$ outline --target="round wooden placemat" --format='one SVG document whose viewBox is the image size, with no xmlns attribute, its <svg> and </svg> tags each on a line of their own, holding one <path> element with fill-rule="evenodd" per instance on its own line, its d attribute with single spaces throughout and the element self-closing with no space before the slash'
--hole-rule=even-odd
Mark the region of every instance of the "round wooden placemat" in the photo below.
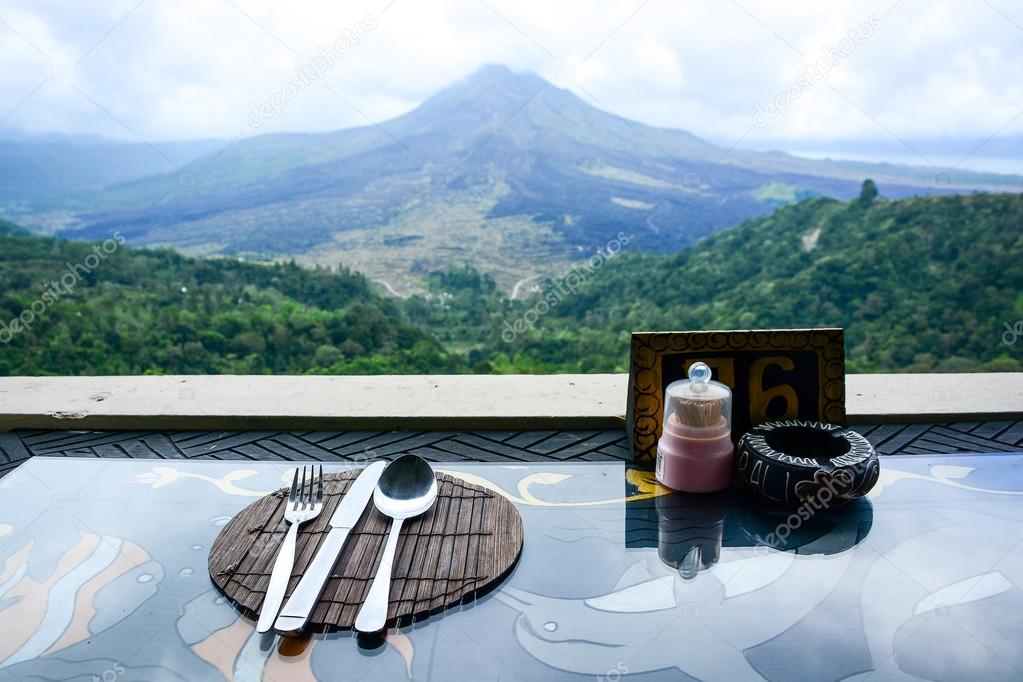
<svg viewBox="0 0 1023 682">
<path fill-rule="evenodd" d="M 438 499 L 428 512 L 404 523 L 396 551 L 387 620 L 417 618 L 474 598 L 507 574 L 521 553 L 523 530 L 520 516 L 512 503 L 499 494 L 440 472 L 438 479 Z M 274 561 L 288 526 L 282 518 L 288 490 L 283 488 L 250 504 L 224 526 L 210 550 L 209 576 L 228 599 L 251 614 L 259 614 Z M 314 630 L 352 627 L 375 571 L 391 521 L 374 508 L 371 500 L 365 513 L 353 529 L 306 627 Z M 289 597 L 330 528 L 329 521 L 341 499 L 361 470 L 351 470 L 324 476 L 325 505 L 319 517 L 299 528 L 295 566 L 286 592 Z"/>
</svg>

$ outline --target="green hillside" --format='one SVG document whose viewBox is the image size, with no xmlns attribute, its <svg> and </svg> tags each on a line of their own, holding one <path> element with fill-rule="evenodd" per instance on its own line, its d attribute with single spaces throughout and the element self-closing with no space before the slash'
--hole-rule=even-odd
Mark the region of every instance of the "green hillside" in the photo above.
<svg viewBox="0 0 1023 682">
<path fill-rule="evenodd" d="M 225 259 L 190 259 L 167 250 L 145 251 L 107 242 L 113 253 L 98 261 L 102 246 L 32 236 L 0 221 L 0 374 L 277 373 L 607 372 L 628 370 L 627 352 L 631 330 L 841 326 L 846 328 L 850 371 L 1023 371 L 1023 337 L 1010 345 L 1002 336 L 1023 320 L 1023 194 L 979 194 L 894 200 L 866 197 L 850 202 L 815 197 L 725 230 L 673 255 L 630 253 L 631 245 L 571 285 L 570 273 L 515 301 L 507 299 L 492 277 L 466 265 L 426 277 L 428 293 L 400 301 L 381 297 L 361 274 L 295 266 L 251 264 Z M 91 263 L 95 266 L 77 282 L 69 269 Z M 22 314 L 30 315 L 30 329 L 15 329 Z M 73 285 L 66 295 L 55 288 L 70 276 Z"/>
<path fill-rule="evenodd" d="M 404 322 L 397 304 L 376 294 L 363 276 L 344 271 L 310 270 L 293 265 L 257 265 L 228 260 L 199 260 L 182 257 L 168 250 L 140 251 L 119 244 L 116 239 L 100 244 L 77 243 L 32 236 L 0 220 L 0 375 L 194 373 L 411 373 L 461 371 L 463 362 L 445 353 L 435 341 L 417 327 Z"/>
<path fill-rule="evenodd" d="M 448 287 L 448 301 L 464 301 L 446 314 L 463 320 L 488 318 L 488 323 L 473 328 L 462 323 L 465 335 L 455 341 L 475 350 L 473 360 L 504 371 L 625 371 L 630 330 L 684 330 L 842 325 L 847 331 L 847 354 L 851 371 L 922 371 L 1023 370 L 1023 338 L 1013 345 L 1003 341 L 1003 333 L 1023 318 L 1023 194 L 980 194 L 961 196 L 843 202 L 824 198 L 810 199 L 721 232 L 669 257 L 626 253 L 609 260 L 573 294 L 565 295 L 526 332 L 506 343 L 500 336 L 529 310 L 545 311 L 540 299 L 555 290 L 550 281 L 534 300 L 509 304 Z M 435 330 L 445 328 L 444 320 L 423 316 L 423 301 L 410 300 L 405 306 Z"/>
</svg>

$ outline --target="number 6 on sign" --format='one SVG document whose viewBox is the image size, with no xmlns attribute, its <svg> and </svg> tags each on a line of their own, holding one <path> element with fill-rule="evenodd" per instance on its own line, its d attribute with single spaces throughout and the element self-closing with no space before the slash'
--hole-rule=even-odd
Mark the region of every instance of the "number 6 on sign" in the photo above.
<svg viewBox="0 0 1023 682">
<path fill-rule="evenodd" d="M 764 378 L 765 370 L 770 366 L 776 366 L 789 373 L 795 369 L 795 363 L 790 357 L 770 356 L 754 360 L 750 368 L 749 389 L 750 420 L 752 424 L 758 424 L 773 419 L 795 418 L 799 412 L 799 399 L 795 389 L 790 384 L 782 384 L 768 388 L 764 388 Z M 779 399 L 784 400 L 785 407 L 780 415 L 773 411 L 770 417 L 768 413 L 768 407 L 773 401 Z"/>
</svg>

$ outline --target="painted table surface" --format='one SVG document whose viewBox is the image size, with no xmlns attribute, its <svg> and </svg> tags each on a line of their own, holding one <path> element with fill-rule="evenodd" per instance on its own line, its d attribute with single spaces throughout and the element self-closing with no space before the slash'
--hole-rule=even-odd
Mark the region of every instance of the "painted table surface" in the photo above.
<svg viewBox="0 0 1023 682">
<path fill-rule="evenodd" d="M 1023 669 L 1023 454 L 885 457 L 879 483 L 868 499 L 836 512 L 807 509 L 793 516 L 768 513 L 737 494 L 702 497 L 662 494 L 647 472 L 628 469 L 624 463 L 439 464 L 435 467 L 504 492 L 524 517 L 525 541 L 521 560 L 506 581 L 474 602 L 388 633 L 385 642 L 363 642 L 347 631 L 295 640 L 264 638 L 215 591 L 206 569 L 208 547 L 231 515 L 288 479 L 287 463 L 33 458 L 0 482 L 0 680 L 419 680 L 672 679 L 1020 679 Z"/>
</svg>

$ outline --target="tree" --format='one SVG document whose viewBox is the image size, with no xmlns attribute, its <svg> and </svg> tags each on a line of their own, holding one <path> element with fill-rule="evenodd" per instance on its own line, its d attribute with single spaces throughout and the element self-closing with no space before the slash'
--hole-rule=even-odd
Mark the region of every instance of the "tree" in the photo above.
<svg viewBox="0 0 1023 682">
<path fill-rule="evenodd" d="M 860 206 L 865 208 L 870 206 L 878 195 L 877 187 L 874 181 L 868 178 L 862 183 L 861 192 L 856 203 Z"/>
</svg>

